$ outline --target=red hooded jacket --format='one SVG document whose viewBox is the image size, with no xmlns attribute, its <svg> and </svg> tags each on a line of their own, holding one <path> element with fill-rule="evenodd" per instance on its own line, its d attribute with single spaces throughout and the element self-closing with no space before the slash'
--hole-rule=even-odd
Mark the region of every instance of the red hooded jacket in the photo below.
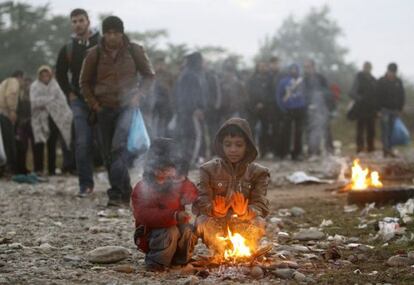
<svg viewBox="0 0 414 285">
<path fill-rule="evenodd" d="M 156 228 L 164 228 L 173 226 L 177 224 L 175 213 L 184 210 L 184 205 L 193 203 L 197 197 L 197 188 L 190 180 L 186 179 L 184 181 L 167 192 L 160 191 L 142 181 L 137 183 L 131 195 L 132 205 L 135 222 L 136 227 L 143 225 L 147 227 L 147 229 Z"/>
</svg>

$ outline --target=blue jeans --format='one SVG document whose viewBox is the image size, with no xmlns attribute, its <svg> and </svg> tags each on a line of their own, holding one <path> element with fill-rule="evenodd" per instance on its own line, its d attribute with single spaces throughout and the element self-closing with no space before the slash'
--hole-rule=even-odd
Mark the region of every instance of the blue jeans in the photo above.
<svg viewBox="0 0 414 285">
<path fill-rule="evenodd" d="M 136 108 L 131 107 L 123 107 L 115 108 L 103 107 L 101 111 L 97 114 L 98 124 L 98 139 L 105 166 L 106 166 L 111 187 L 107 192 L 108 196 L 110 200 L 129 201 L 131 190 L 130 178 L 128 170 L 128 166 L 131 161 L 131 154 L 128 152 L 127 147 L 128 136 L 133 114 Z"/>
<path fill-rule="evenodd" d="M 182 265 L 186 264 L 190 261 L 196 240 L 196 238 L 190 225 L 186 224 L 187 225 L 179 225 L 167 228 L 152 229 L 148 236 L 149 244 L 149 251 L 146 255 L 145 260 L 145 264 L 154 264 L 168 266 L 172 264 L 178 265 Z"/>
<path fill-rule="evenodd" d="M 70 105 L 73 113 L 73 117 L 75 130 L 75 156 L 76 162 L 79 181 L 80 192 L 84 192 L 88 188 L 94 188 L 93 173 L 93 127 L 89 124 L 88 119 L 89 113 L 89 109 L 87 105 L 83 99 L 78 98 L 70 102 Z"/>
<path fill-rule="evenodd" d="M 389 110 L 383 110 L 385 109 L 381 110 L 381 137 L 383 146 L 383 150 L 384 152 L 388 152 L 392 150 L 392 146 L 391 139 L 394 122 L 397 117 L 398 116 L 397 111 Z"/>
</svg>

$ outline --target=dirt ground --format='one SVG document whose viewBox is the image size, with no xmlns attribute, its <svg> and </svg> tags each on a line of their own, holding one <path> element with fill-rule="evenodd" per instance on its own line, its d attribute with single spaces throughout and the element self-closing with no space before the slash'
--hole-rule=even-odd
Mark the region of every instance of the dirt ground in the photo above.
<svg viewBox="0 0 414 285">
<path fill-rule="evenodd" d="M 77 198 L 77 178 L 72 176 L 51 177 L 48 182 L 35 185 L 19 184 L 5 180 L 0 180 L 0 284 L 218 284 L 295 284 L 301 281 L 290 279 L 282 279 L 271 269 L 264 269 L 261 276 L 256 279 L 249 273 L 223 277 L 213 274 L 195 277 L 193 269 L 188 272 L 178 267 L 164 273 L 145 272 L 143 254 L 137 251 L 132 239 L 133 231 L 133 219 L 129 209 L 107 209 L 105 205 L 107 200 L 105 190 L 107 186 L 106 176 L 101 172 L 95 176 L 96 190 L 92 197 L 84 199 Z M 390 206 L 374 209 L 361 221 L 361 209 L 345 214 L 346 195 L 325 190 L 334 185 L 316 184 L 296 186 L 287 182 L 284 177 L 296 169 L 317 173 L 317 168 L 324 170 L 320 176 L 333 177 L 339 170 L 332 172 L 325 162 L 317 161 L 313 163 L 285 163 L 263 162 L 271 169 L 272 181 L 268 194 L 272 210 L 268 218 L 267 239 L 274 247 L 270 255 L 276 261 L 290 260 L 297 263 L 297 271 L 310 278 L 302 283 L 326 284 L 414 284 L 414 266 L 391 267 L 385 264 L 389 257 L 414 250 L 413 225 L 406 225 L 405 239 L 399 236 L 386 243 L 379 239 L 373 239 L 377 232 L 378 221 L 387 216 L 398 216 L 394 207 Z M 132 254 L 127 258 L 114 264 L 93 264 L 86 260 L 86 253 L 96 248 L 111 245 L 126 247 Z M 325 235 L 320 241 L 299 241 L 291 238 L 298 230 L 316 227 Z M 291 216 L 291 207 L 301 207 L 305 212 L 297 216 Z M 306 250 L 287 249 L 282 246 L 305 245 Z M 334 245 L 339 256 L 327 257 Z M 331 220 L 332 224 L 325 227 L 319 227 L 323 220 Z M 357 249 L 349 247 L 352 242 L 365 246 Z M 133 173 L 134 181 L 139 180 L 139 170 Z M 192 172 L 190 176 L 196 182 L 198 172 Z M 284 232 L 289 236 L 278 239 L 279 232 Z M 362 228 L 357 227 L 362 223 L 368 225 Z"/>
</svg>

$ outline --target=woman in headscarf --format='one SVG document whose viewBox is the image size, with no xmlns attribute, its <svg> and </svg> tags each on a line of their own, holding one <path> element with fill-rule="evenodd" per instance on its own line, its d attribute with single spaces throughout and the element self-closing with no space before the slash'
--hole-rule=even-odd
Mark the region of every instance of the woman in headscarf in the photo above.
<svg viewBox="0 0 414 285">
<path fill-rule="evenodd" d="M 43 158 L 44 144 L 47 143 L 48 151 L 48 169 L 49 175 L 55 175 L 56 161 L 56 147 L 59 135 L 63 138 L 63 142 L 69 149 L 71 138 L 71 130 L 73 115 L 67 103 L 65 96 L 53 76 L 53 72 L 49 66 L 43 65 L 38 70 L 38 79 L 31 85 L 30 92 L 31 110 L 32 114 L 31 121 L 35 144 L 35 153 L 34 157 L 35 173 L 43 173 Z"/>
</svg>

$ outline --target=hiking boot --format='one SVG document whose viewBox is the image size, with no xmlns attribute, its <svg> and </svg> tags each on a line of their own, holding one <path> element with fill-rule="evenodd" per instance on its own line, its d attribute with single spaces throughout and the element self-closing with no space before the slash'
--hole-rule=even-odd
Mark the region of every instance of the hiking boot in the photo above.
<svg viewBox="0 0 414 285">
<path fill-rule="evenodd" d="M 85 189 L 81 189 L 79 193 L 78 192 L 78 197 L 83 198 L 90 196 L 93 192 L 94 189 L 90 187 L 89 187 Z"/>
</svg>

